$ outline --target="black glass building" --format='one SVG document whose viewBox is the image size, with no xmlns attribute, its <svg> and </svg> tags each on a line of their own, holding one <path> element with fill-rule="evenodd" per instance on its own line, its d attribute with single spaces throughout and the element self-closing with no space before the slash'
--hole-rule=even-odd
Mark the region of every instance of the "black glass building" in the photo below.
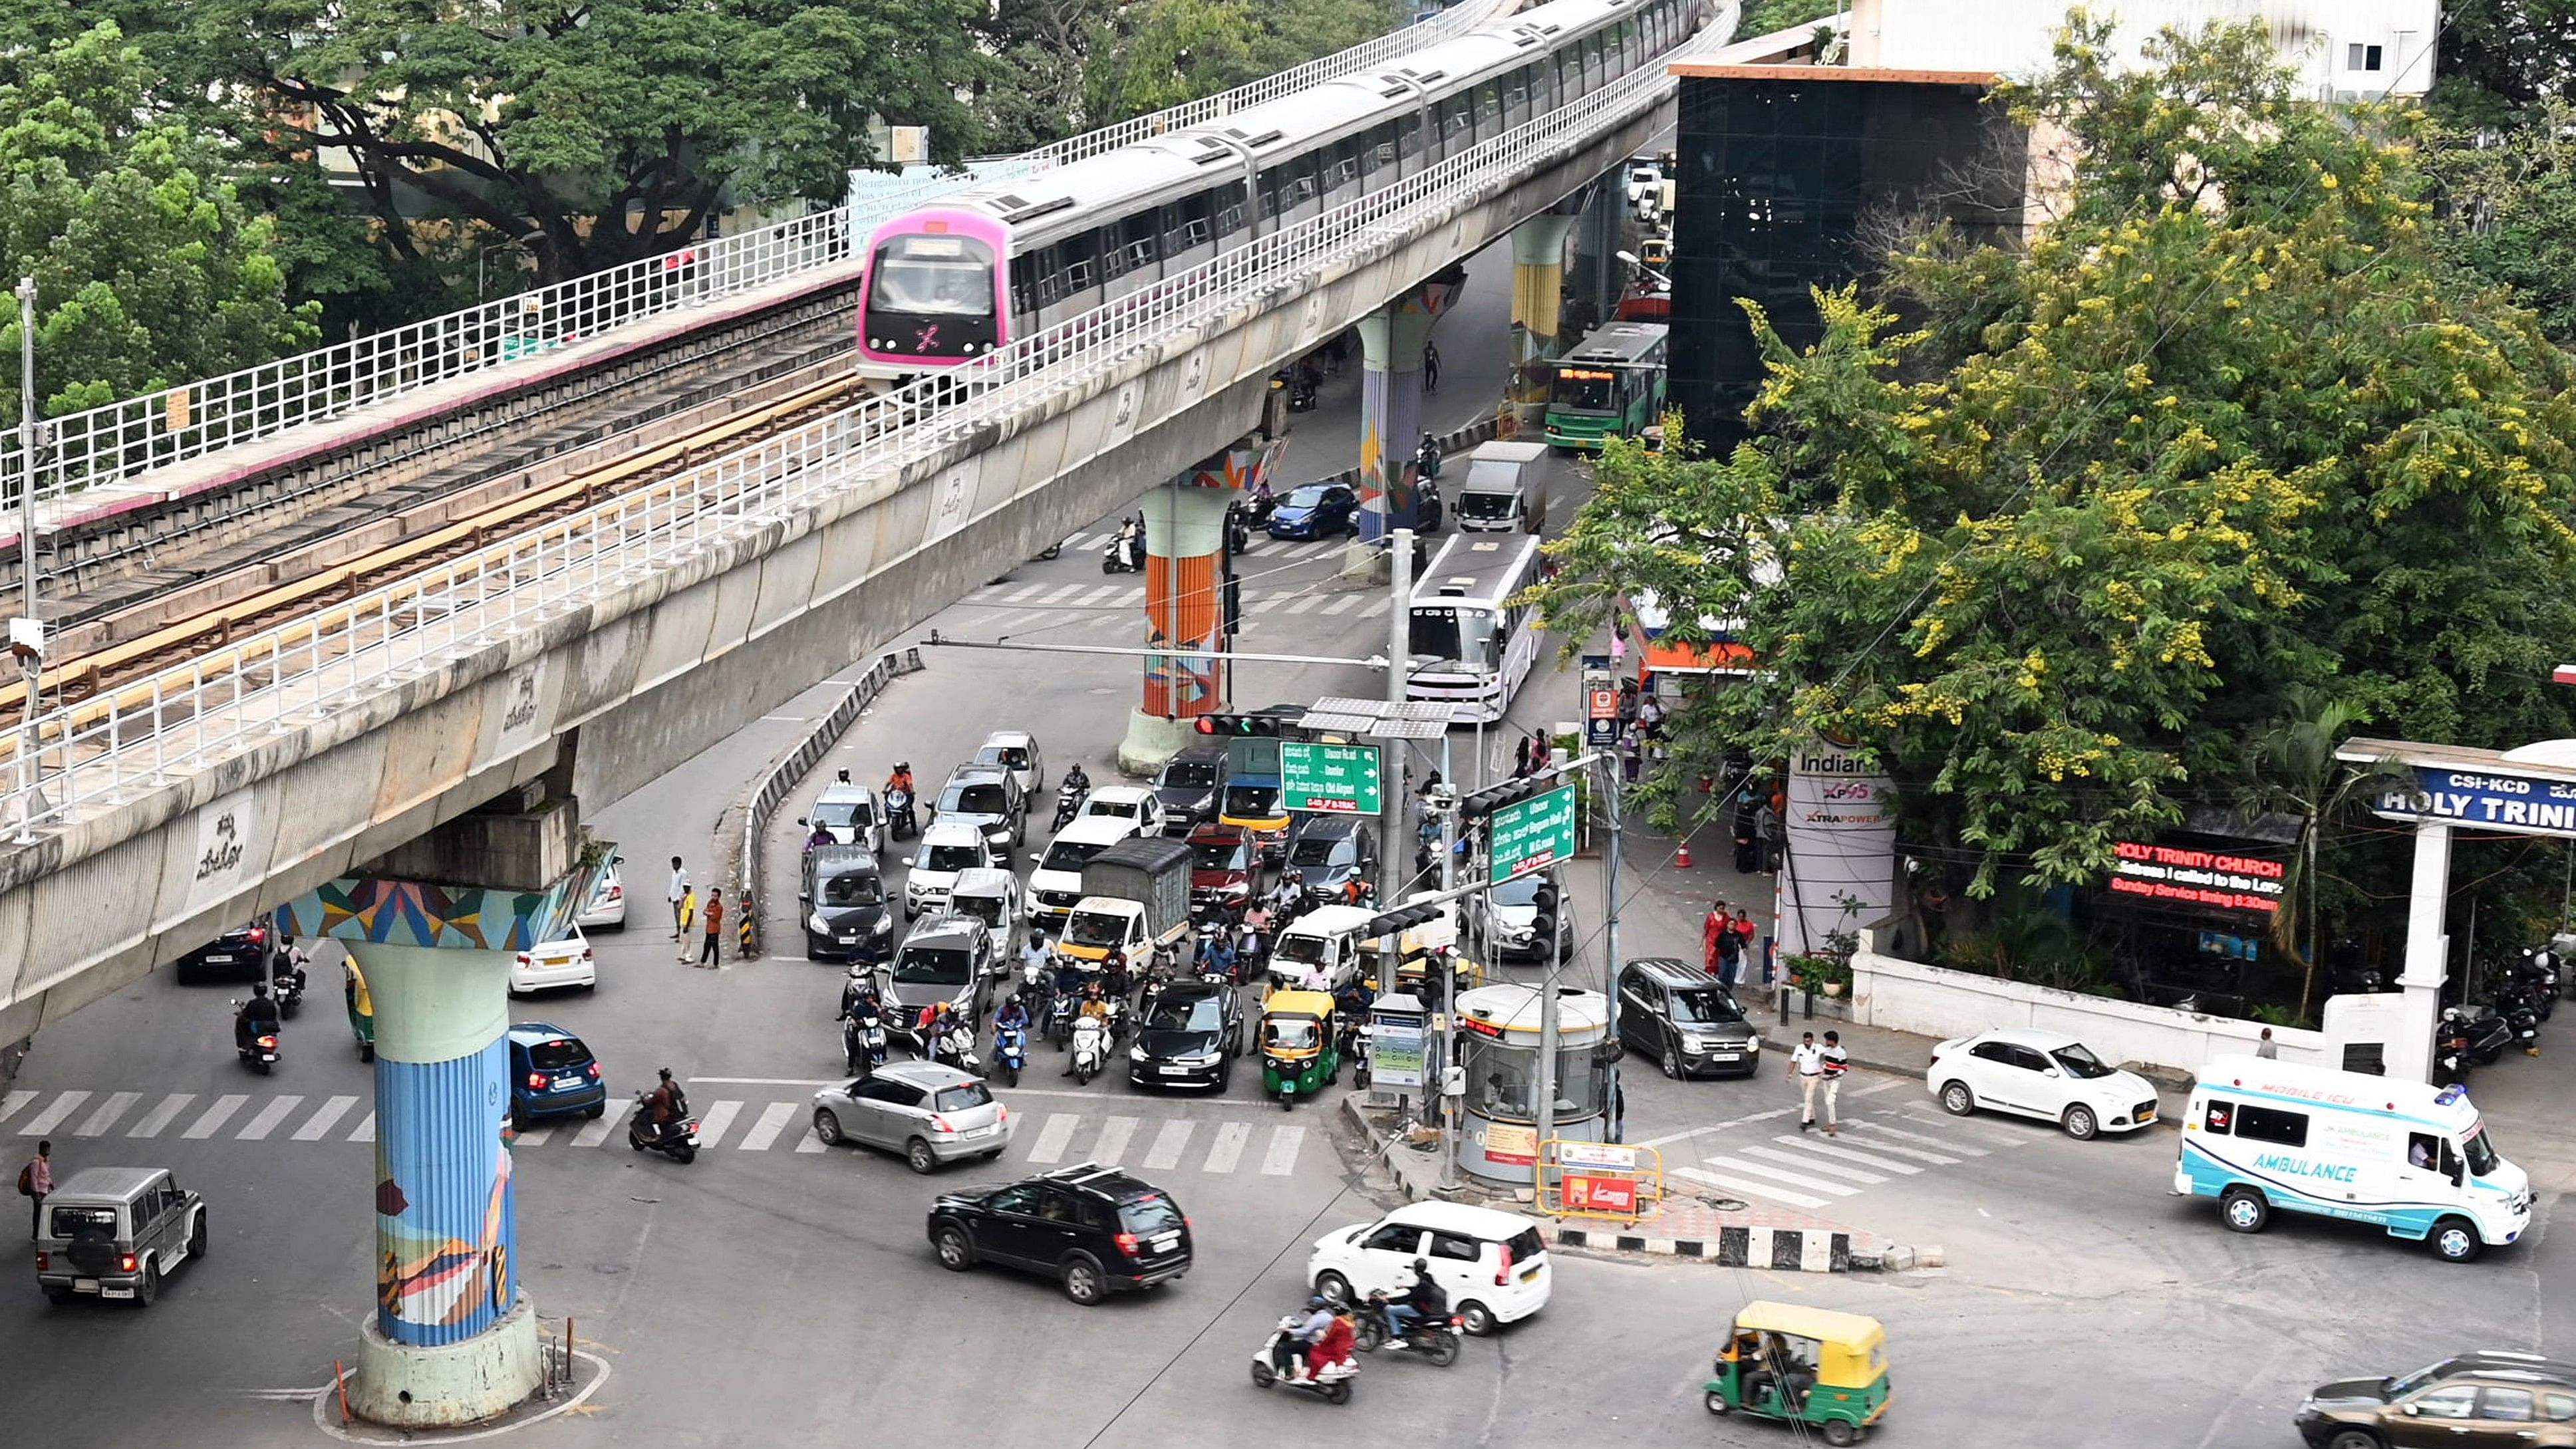
<svg viewBox="0 0 2576 1449">
<path fill-rule="evenodd" d="M 1876 268 L 1879 248 L 1911 218 L 1945 217 L 1974 236 L 2018 238 L 2023 221 L 2028 149 L 2024 133 L 1987 100 L 1990 77 L 1981 74 L 1776 65 L 1683 64 L 1679 73 L 1669 387 L 1694 439 L 1721 452 L 1743 437 L 1742 413 L 1762 381 L 1760 357 L 1738 297 L 1758 301 L 1787 342 L 1804 347 L 1819 334 L 1810 288 L 1841 286 Z"/>
</svg>

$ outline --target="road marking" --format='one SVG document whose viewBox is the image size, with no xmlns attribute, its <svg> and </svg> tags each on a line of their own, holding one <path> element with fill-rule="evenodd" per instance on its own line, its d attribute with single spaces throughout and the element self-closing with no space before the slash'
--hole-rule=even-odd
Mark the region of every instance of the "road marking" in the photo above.
<svg viewBox="0 0 2576 1449">
<path fill-rule="evenodd" d="M 1110 1116 L 1105 1122 L 1089 1159 L 1108 1166 L 1118 1166 L 1139 1123 L 1137 1118 L 1125 1116 Z"/>
<path fill-rule="evenodd" d="M 1362 617 L 1378 617 L 1387 611 L 1389 601 L 1386 595 L 1381 594 L 1370 601 L 1360 612 Z"/>
<path fill-rule="evenodd" d="M 192 1093 L 171 1093 L 126 1134 L 131 1138 L 150 1138 L 158 1135 L 196 1096 Z"/>
<path fill-rule="evenodd" d="M 32 1090 L 21 1089 L 8 1092 L 4 1098 L 0 1098 L 0 1120 L 4 1120 L 21 1108 L 39 1097 L 42 1093 Z"/>
<path fill-rule="evenodd" d="M 1041 583 L 1023 586 L 1010 592 L 1003 598 L 1002 602 L 1016 604 L 1025 600 L 1044 590 L 1047 586 Z"/>
<path fill-rule="evenodd" d="M 1841 1123 L 1846 1130 L 1865 1127 L 1871 1130 L 1864 1143 L 1871 1152 L 1894 1154 L 1939 1165 L 1956 1165 L 1960 1157 L 1913 1146 L 1903 1146 L 1879 1139 L 1883 1135 L 1898 1135 L 1872 1121 L 1856 1118 Z M 1958 1153 L 1970 1155 L 1985 1155 L 1977 1149 L 1943 1144 Z"/>
<path fill-rule="evenodd" d="M 1806 1151 L 1834 1158 L 1852 1161 L 1883 1171 L 1906 1175 L 1919 1174 L 1924 1168 L 1891 1158 L 1882 1157 L 1809 1138 L 1804 1139 L 1783 1135 L 1773 1140 L 1794 1145 Z"/>
<path fill-rule="evenodd" d="M 1086 551 L 1096 547 L 1105 547 L 1110 534 L 1078 534 L 1065 539 L 1061 549 L 1073 551 Z"/>
<path fill-rule="evenodd" d="M 1229 1173 L 1233 1171 L 1251 1134 L 1251 1125 L 1243 1122 L 1227 1122 L 1220 1125 L 1202 1170 L 1211 1173 Z"/>
<path fill-rule="evenodd" d="M 768 1149 L 793 1118 L 797 1103 L 781 1102 L 767 1105 L 751 1129 L 738 1145 L 739 1150 L 755 1151 Z"/>
<path fill-rule="evenodd" d="M 1973 1128 L 1963 1124 L 1959 1119 L 1932 1107 L 1907 1103 L 1900 1109 L 1908 1117 L 1923 1125 L 1941 1127 L 1971 1141 L 1980 1141 L 2002 1147 L 2015 1147 L 2027 1144 L 2032 1138 L 2013 1133 L 1997 1131 L 1989 1124 L 1981 1123 Z"/>
<path fill-rule="evenodd" d="M 1095 608 L 1107 605 L 1124 593 L 1124 587 L 1120 585 L 1101 585 L 1091 587 L 1067 602 L 1064 607 L 1075 608 Z"/>
<path fill-rule="evenodd" d="M 184 1139 L 197 1140 L 210 1137 L 224 1126 L 249 1100 L 246 1095 L 229 1094 L 219 1097 L 182 1135 Z"/>
<path fill-rule="evenodd" d="M 1366 595 L 1355 593 L 1350 593 L 1326 606 L 1323 611 L 1326 615 L 1340 615 L 1359 605 Z"/>
<path fill-rule="evenodd" d="M 21 1134 L 27 1136 L 41 1136 L 49 1132 L 75 1112 L 93 1094 L 86 1090 L 63 1092 L 53 1104 L 28 1120 L 20 1129 Z"/>
<path fill-rule="evenodd" d="M 1286 612 L 1290 614 L 1304 614 L 1315 608 L 1324 601 L 1320 595 L 1306 594 L 1297 597 L 1294 603 L 1289 605 Z"/>
<path fill-rule="evenodd" d="M 338 1095 L 331 1097 L 301 1126 L 292 1135 L 292 1141 L 319 1141 L 359 1101 L 355 1095 Z"/>
<path fill-rule="evenodd" d="M 1039 1163 L 1053 1163 L 1061 1161 L 1080 1119 L 1079 1114 L 1067 1113 L 1054 1113 L 1049 1115 L 1028 1155 L 1027 1161 Z"/>
<path fill-rule="evenodd" d="M 606 1141 L 617 1123 L 615 1119 L 605 1115 L 600 1119 L 594 1120 L 585 1125 L 574 1138 L 571 1145 L 578 1148 L 600 1146 Z"/>
<path fill-rule="evenodd" d="M 1709 1165 L 1751 1174 L 1757 1178 L 1778 1180 L 1804 1188 L 1826 1192 L 1838 1196 L 1852 1196 L 1861 1189 L 1838 1182 L 1806 1176 L 1781 1169 L 1730 1157 L 1719 1156 L 1702 1159 Z"/>
<path fill-rule="evenodd" d="M 1856 1089 L 1850 1094 L 1856 1096 L 1867 1096 L 1874 1095 L 1909 1084 L 1908 1079 L 1898 1078 L 1891 1079 Z"/>
<path fill-rule="evenodd" d="M 1177 1167 L 1193 1131 L 1193 1123 L 1188 1120 L 1172 1120 L 1163 1124 L 1144 1162 L 1147 1171 L 1166 1171 Z"/>
<path fill-rule="evenodd" d="M 1261 1175 L 1282 1176 L 1291 1175 L 1306 1129 L 1300 1126 L 1281 1126 L 1273 1129 L 1260 1169 Z"/>
<path fill-rule="evenodd" d="M 1281 593 L 1268 595 L 1251 601 L 1245 605 L 1245 613 L 1266 613 L 1276 609 L 1289 600 L 1293 595 Z"/>
<path fill-rule="evenodd" d="M 550 1140 L 553 1128 L 549 1126 L 535 1128 L 516 1135 L 515 1146 L 521 1148 L 529 1148 L 543 1145 Z"/>
<path fill-rule="evenodd" d="M 793 1151 L 798 1154 L 819 1153 L 827 1151 L 827 1145 L 816 1135 L 810 1122 L 806 1126 L 803 1134 L 795 1145 Z"/>
<path fill-rule="evenodd" d="M 75 1130 L 74 1136 L 91 1137 L 104 1135 L 141 1097 L 141 1093 L 131 1092 L 114 1093 Z"/>
<path fill-rule="evenodd" d="M 1825 1174 L 1829 1179 L 1854 1181 L 1866 1186 L 1882 1184 L 1887 1181 L 1886 1177 L 1859 1169 L 1811 1159 L 1805 1155 L 1757 1145 L 1738 1147 L 1738 1152 L 1770 1162 L 1784 1163 L 1794 1168 Z"/>
<path fill-rule="evenodd" d="M 1882 1135 L 1969 1157 L 1988 1155 L 1985 1150 L 1962 1144 L 1952 1139 L 1912 1132 L 1889 1126 L 1878 1118 L 1858 1118 L 1846 1125 L 1864 1128 L 1873 1135 Z M 1900 1151 L 1905 1150 L 1885 1144 L 1876 1144 L 1884 1150 Z"/>
<path fill-rule="evenodd" d="M 1060 603 L 1086 590 L 1086 585 L 1078 583 L 1058 586 L 1035 602 L 1042 604 L 1051 604 Z"/>
<path fill-rule="evenodd" d="M 355 1143 L 374 1142 L 376 1135 L 376 1114 L 371 1110 L 353 1129 L 346 1140 Z"/>
<path fill-rule="evenodd" d="M 1828 1205 L 1828 1200 L 1768 1185 L 1743 1182 L 1697 1168 L 1682 1167 L 1671 1170 L 1671 1174 L 1725 1189 L 1732 1192 L 1772 1199 L 1805 1208 L 1820 1208 Z"/>
<path fill-rule="evenodd" d="M 1632 1144 L 1641 1147 L 1660 1147 L 1685 1140 L 1705 1132 L 1711 1132 L 1734 1126 L 1786 1116 L 1797 1109 L 1790 1107 L 1783 1107 L 1725 1119 Z"/>
<path fill-rule="evenodd" d="M 264 1141 L 305 1099 L 299 1094 L 287 1094 L 274 1099 L 257 1114 L 252 1121 L 236 1135 L 236 1141 Z"/>
<path fill-rule="evenodd" d="M 738 1100 L 723 1100 L 713 1103 L 701 1119 L 698 1136 L 700 1147 L 706 1149 L 716 1147 L 741 1110 L 743 1103 Z"/>
</svg>

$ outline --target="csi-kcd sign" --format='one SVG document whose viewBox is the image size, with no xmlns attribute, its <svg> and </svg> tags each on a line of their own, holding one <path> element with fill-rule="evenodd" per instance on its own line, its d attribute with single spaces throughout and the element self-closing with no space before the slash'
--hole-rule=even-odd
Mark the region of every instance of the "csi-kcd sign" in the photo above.
<svg viewBox="0 0 2576 1449">
<path fill-rule="evenodd" d="M 2117 862 L 2107 885 L 2113 893 L 2160 903 L 2213 910 L 2264 913 L 2277 912 L 2284 887 L 2284 865 L 2279 860 L 2185 847 L 2122 841 L 2114 846 Z"/>
</svg>

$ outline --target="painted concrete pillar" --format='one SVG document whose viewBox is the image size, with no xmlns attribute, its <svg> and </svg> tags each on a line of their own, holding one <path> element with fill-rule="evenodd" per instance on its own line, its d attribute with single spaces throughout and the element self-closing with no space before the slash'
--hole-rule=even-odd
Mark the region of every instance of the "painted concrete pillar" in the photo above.
<svg viewBox="0 0 2576 1449">
<path fill-rule="evenodd" d="M 588 879 L 576 870 L 552 888 L 526 892 L 368 877 L 342 879 L 279 907 L 277 926 L 291 936 L 331 936 L 345 943 L 371 997 L 375 1041 L 376 1147 L 371 1198 L 375 1215 L 375 1310 L 364 1322 L 349 1394 L 352 1408 L 371 1421 L 409 1427 L 453 1426 L 490 1418 L 533 1394 L 541 1372 L 535 1311 L 519 1284 L 511 1144 L 508 974 L 516 952 L 562 935 Z"/>
<path fill-rule="evenodd" d="M 1219 656 L 1227 650 L 1223 588 L 1232 560 L 1226 548 L 1225 521 L 1229 507 L 1267 474 L 1285 440 L 1249 434 L 1143 498 L 1146 557 L 1144 597 L 1149 649 L 1166 651 L 1146 656 L 1141 702 L 1118 754 L 1123 769 L 1151 770 L 1183 746 L 1194 718 L 1221 710 L 1229 696 L 1226 664 Z"/>
<path fill-rule="evenodd" d="M 1514 285 L 1512 304 L 1514 363 L 1511 386 L 1515 437 L 1537 435 L 1553 373 L 1547 364 L 1559 351 L 1563 301 L 1565 243 L 1577 217 L 1570 213 L 1549 211 L 1523 222 L 1512 234 Z"/>
<path fill-rule="evenodd" d="M 2440 997 L 2448 961 L 2446 923 L 2452 827 L 2427 818 L 2417 824 L 2404 955 L 2397 983 L 2401 993 L 2399 1027 L 2385 1048 L 2384 1065 L 2389 1077 L 2419 1082 L 2432 1080 L 2432 1039 L 2440 1013 Z"/>
<path fill-rule="evenodd" d="M 1394 528 L 1415 528 L 1418 480 L 1413 459 L 1421 435 L 1423 357 L 1434 323 L 1454 302 L 1464 281 L 1463 267 L 1453 267 L 1402 294 L 1358 323 L 1364 354 L 1359 477 L 1361 498 L 1360 539 L 1372 545 Z"/>
</svg>

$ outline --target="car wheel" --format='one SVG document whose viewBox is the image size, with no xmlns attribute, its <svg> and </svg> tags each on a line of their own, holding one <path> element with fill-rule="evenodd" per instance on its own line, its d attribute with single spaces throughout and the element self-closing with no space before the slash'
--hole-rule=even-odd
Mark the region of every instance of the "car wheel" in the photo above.
<svg viewBox="0 0 2576 1449">
<path fill-rule="evenodd" d="M 1470 1300 L 1459 1307 L 1458 1312 L 1465 1332 L 1472 1336 L 1482 1337 L 1491 1335 L 1497 1326 L 1497 1320 L 1492 1311 L 1479 1301 Z"/>
<path fill-rule="evenodd" d="M 1081 1306 L 1093 1306 L 1100 1302 L 1106 1290 L 1099 1265 L 1089 1257 L 1078 1255 L 1066 1263 L 1061 1270 L 1062 1285 L 1067 1298 Z"/>
<path fill-rule="evenodd" d="M 1675 1047 L 1667 1044 L 1661 1056 L 1661 1069 L 1669 1079 L 1681 1080 L 1684 1074 L 1679 1053 Z"/>
<path fill-rule="evenodd" d="M 595 992 L 597 984 L 596 978 L 581 984 L 581 990 L 586 994 Z"/>
<path fill-rule="evenodd" d="M 1356 1302 L 1353 1290 L 1346 1278 L 1337 1271 L 1327 1270 L 1316 1277 L 1314 1284 L 1315 1292 L 1337 1306 L 1347 1306 Z"/>
<path fill-rule="evenodd" d="M 2477 1257 L 2484 1245 L 2476 1229 L 2468 1220 L 2458 1217 L 2448 1217 L 2437 1222 L 2428 1240 L 2435 1254 L 2446 1262 L 2465 1263 Z"/>
<path fill-rule="evenodd" d="M 2099 1132 L 2098 1118 L 2092 1108 L 2078 1103 L 2067 1109 L 2062 1120 L 2063 1129 L 2069 1137 L 2080 1141 L 2093 1139 Z"/>
<path fill-rule="evenodd" d="M 206 1212 L 200 1211 L 195 1218 L 188 1240 L 187 1251 L 191 1260 L 201 1260 L 207 1255 L 209 1235 Z"/>
<path fill-rule="evenodd" d="M 2377 1435 L 2368 1430 L 2359 1428 L 2343 1428 L 2334 1433 L 2326 1443 L 2326 1449 L 2382 1449 L 2382 1444 Z"/>
<path fill-rule="evenodd" d="M 2267 1225 L 2270 1212 L 2268 1202 L 2260 1192 L 2244 1186 L 2228 1188 L 2221 1198 L 2220 1211 L 2223 1223 L 2232 1231 L 2249 1234 L 2261 1232 Z"/>
<path fill-rule="evenodd" d="M 48 1288 L 45 1292 L 49 1302 L 57 1306 L 69 1304 L 75 1296 L 73 1290 L 67 1288 L 59 1289 Z"/>
<path fill-rule="evenodd" d="M 1940 1091 L 1940 1102 L 1944 1110 L 1954 1115 L 1965 1116 L 1973 1112 L 1976 1104 L 1973 1092 L 1962 1082 L 1954 1080 L 1945 1084 Z"/>
<path fill-rule="evenodd" d="M 148 1308 L 156 1301 L 160 1287 L 160 1278 L 157 1264 L 147 1262 L 133 1300 L 138 1308 Z"/>
<path fill-rule="evenodd" d="M 908 1141 L 905 1157 L 908 1166 L 916 1173 L 926 1175 L 935 1170 L 939 1164 L 929 1144 L 923 1139 L 916 1137 Z"/>
<path fill-rule="evenodd" d="M 584 1109 L 584 1115 L 590 1119 L 598 1119 L 604 1115 L 606 1108 L 604 1101 Z"/>
<path fill-rule="evenodd" d="M 993 1148 L 978 1154 L 981 1160 L 990 1161 L 998 1159 L 1003 1154 L 1004 1148 Z"/>
<path fill-rule="evenodd" d="M 941 1265 L 951 1271 L 965 1272 L 974 1266 L 975 1258 L 971 1241 L 963 1228 L 958 1223 L 942 1223 L 934 1237 L 934 1250 Z"/>
<path fill-rule="evenodd" d="M 814 1115 L 813 1128 L 816 1138 L 827 1147 L 837 1145 L 845 1140 L 845 1134 L 837 1115 L 828 1108 L 818 1108 Z"/>
</svg>

